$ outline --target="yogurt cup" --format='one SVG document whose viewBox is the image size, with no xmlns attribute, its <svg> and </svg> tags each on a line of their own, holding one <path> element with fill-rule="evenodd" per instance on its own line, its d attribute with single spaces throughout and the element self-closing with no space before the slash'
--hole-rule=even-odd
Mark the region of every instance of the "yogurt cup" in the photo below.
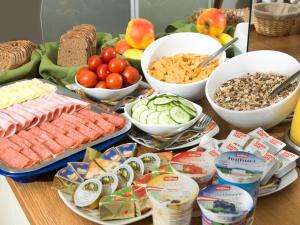
<svg viewBox="0 0 300 225">
<path fill-rule="evenodd" d="M 246 225 L 246 217 L 247 215 L 253 207 L 253 200 L 249 193 L 242 189 L 236 186 L 230 185 L 211 185 L 206 188 L 200 191 L 197 202 L 202 212 L 202 225 L 216 225 L 214 224 L 222 225 Z"/>
<path fill-rule="evenodd" d="M 246 191 L 252 196 L 254 204 L 253 208 L 247 216 L 247 224 L 252 224 L 254 217 L 255 208 L 259 191 L 260 181 L 263 174 L 266 169 L 266 164 L 264 159 L 260 157 L 250 153 L 246 152 L 237 151 L 235 152 L 227 152 L 223 153 L 216 158 L 215 164 L 217 169 L 218 179 L 218 183 L 222 185 L 234 185 L 240 187 Z"/>
<path fill-rule="evenodd" d="M 150 200 L 152 204 L 153 210 L 152 214 L 153 216 L 153 225 L 189 225 L 191 221 L 192 211 L 192 206 L 199 192 L 199 188 L 196 182 L 192 179 L 186 176 L 172 173 L 168 173 L 157 176 L 150 180 L 147 187 L 147 193 Z"/>
<path fill-rule="evenodd" d="M 186 151 L 188 152 L 183 152 L 175 155 L 172 159 L 170 163 L 175 174 L 176 173 L 183 174 L 195 180 L 198 185 L 200 190 L 206 187 L 212 183 L 213 177 L 216 171 L 214 163 L 216 157 L 210 154 L 209 155 L 209 151 L 204 152 L 196 151 Z M 201 213 L 197 205 L 197 203 L 195 200 L 193 207 L 193 217 L 200 217 Z"/>
</svg>

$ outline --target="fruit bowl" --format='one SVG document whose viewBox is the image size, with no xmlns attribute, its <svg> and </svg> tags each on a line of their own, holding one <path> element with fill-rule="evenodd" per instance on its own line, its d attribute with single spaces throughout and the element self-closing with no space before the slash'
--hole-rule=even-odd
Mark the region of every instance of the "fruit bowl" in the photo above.
<svg viewBox="0 0 300 225">
<path fill-rule="evenodd" d="M 81 85 L 77 80 L 76 76 L 75 75 L 75 80 L 76 84 L 80 87 L 85 94 L 92 98 L 96 100 L 117 100 L 129 95 L 137 89 L 142 79 L 141 75 L 140 78 L 138 82 L 132 85 L 119 89 L 115 89 L 95 88 L 87 88 Z"/>
<path fill-rule="evenodd" d="M 159 59 L 163 56 L 171 56 L 176 54 L 185 53 L 191 53 L 199 55 L 211 54 L 223 46 L 216 40 L 210 36 L 197 33 L 187 32 L 182 32 L 169 35 L 161 38 L 155 41 L 146 48 L 142 56 L 141 63 L 142 69 L 145 77 L 149 84 L 158 92 L 162 92 L 171 93 L 182 97 L 191 100 L 196 100 L 201 98 L 205 96 L 205 86 L 207 79 L 202 80 L 191 83 L 183 84 L 169 83 L 155 79 L 152 75 L 148 73 L 148 68 L 151 63 L 155 60 Z M 226 55 L 224 52 L 219 59 L 219 64 L 221 64 L 225 61 Z"/>
<path fill-rule="evenodd" d="M 187 129 L 193 125 L 196 121 L 198 121 L 202 112 L 202 108 L 201 106 L 190 101 L 185 100 L 195 108 L 195 114 L 194 118 L 186 122 L 179 124 L 166 124 L 168 125 L 162 124 L 149 124 L 143 123 L 133 118 L 133 106 L 139 101 L 143 101 L 141 100 L 137 100 L 133 102 L 125 105 L 124 110 L 124 112 L 126 116 L 136 127 L 145 132 L 151 135 L 158 136 L 163 136 L 165 137 L 174 135 Z M 155 96 L 160 96 L 165 95 L 164 93 L 162 94 L 157 95 Z M 146 99 L 148 99 L 148 100 L 153 98 L 153 96 Z"/>
<path fill-rule="evenodd" d="M 300 94 L 300 84 L 299 82 L 297 88 L 286 97 L 280 101 L 267 107 L 257 109 L 253 110 L 243 111 L 230 110 L 222 107 L 214 101 L 214 96 L 217 89 L 228 80 L 249 74 L 253 74 L 257 72 L 278 74 L 290 76 L 300 68 L 299 63 L 296 59 L 286 53 L 268 50 L 262 50 L 258 51 L 254 51 L 242 54 L 228 60 L 215 70 L 207 81 L 206 90 L 206 96 L 210 104 L 214 110 L 221 118 L 238 128 L 247 129 L 254 129 L 261 126 L 264 130 L 272 127 L 279 123 L 289 115 L 294 109 Z"/>
</svg>

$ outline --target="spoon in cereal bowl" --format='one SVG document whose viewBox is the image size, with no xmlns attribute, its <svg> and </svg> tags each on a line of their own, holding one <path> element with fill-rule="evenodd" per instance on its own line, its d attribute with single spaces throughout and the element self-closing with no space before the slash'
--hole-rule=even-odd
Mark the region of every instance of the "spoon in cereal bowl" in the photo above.
<svg viewBox="0 0 300 225">
<path fill-rule="evenodd" d="M 205 66 L 218 56 L 226 50 L 238 40 L 238 37 L 236 37 L 226 44 L 219 49 L 208 57 L 207 59 L 200 63 L 198 67 L 202 67 L 203 68 Z"/>
<path fill-rule="evenodd" d="M 299 69 L 296 73 L 289 77 L 284 81 L 280 84 L 273 90 L 271 92 L 269 95 L 270 96 L 275 96 L 279 93 L 292 82 L 298 77 L 299 77 L 300 73 L 300 71 Z"/>
</svg>

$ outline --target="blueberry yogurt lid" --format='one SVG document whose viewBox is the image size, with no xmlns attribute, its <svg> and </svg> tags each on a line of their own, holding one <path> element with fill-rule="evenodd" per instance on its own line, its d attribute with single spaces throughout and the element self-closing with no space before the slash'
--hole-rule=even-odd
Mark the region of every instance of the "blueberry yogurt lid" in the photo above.
<svg viewBox="0 0 300 225">
<path fill-rule="evenodd" d="M 253 154 L 247 152 L 237 151 L 231 152 L 225 152 L 221 154 L 217 157 L 215 161 L 215 165 L 217 169 L 218 175 L 224 178 L 233 182 L 242 182 L 246 183 L 254 182 L 260 179 L 262 175 L 266 168 L 265 160 L 262 158 Z"/>
<path fill-rule="evenodd" d="M 244 219 L 249 212 L 253 207 L 253 200 L 250 194 L 244 190 L 236 186 L 230 185 L 211 185 L 206 188 L 200 191 L 197 202 L 201 210 L 203 215 L 210 220 L 217 223 L 226 224 L 237 223 Z"/>
</svg>

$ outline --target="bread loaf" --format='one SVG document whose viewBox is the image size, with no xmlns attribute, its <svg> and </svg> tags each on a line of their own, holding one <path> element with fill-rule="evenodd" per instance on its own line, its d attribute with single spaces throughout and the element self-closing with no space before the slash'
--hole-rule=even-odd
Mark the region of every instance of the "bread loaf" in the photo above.
<svg viewBox="0 0 300 225">
<path fill-rule="evenodd" d="M 33 51 L 37 46 L 37 45 L 28 40 L 20 40 L 16 41 L 10 41 L 2 43 L 0 43 L 0 70 L 5 70 L 14 69 L 19 67 L 30 61 L 31 55 Z"/>
<path fill-rule="evenodd" d="M 81 24 L 83 25 L 74 26 L 72 29 L 61 36 L 59 46 L 57 61 L 58 65 L 66 67 L 79 66 L 87 64 L 88 58 L 92 55 L 96 53 L 97 38 L 96 37 L 96 29 L 93 25 L 87 24 Z"/>
</svg>

